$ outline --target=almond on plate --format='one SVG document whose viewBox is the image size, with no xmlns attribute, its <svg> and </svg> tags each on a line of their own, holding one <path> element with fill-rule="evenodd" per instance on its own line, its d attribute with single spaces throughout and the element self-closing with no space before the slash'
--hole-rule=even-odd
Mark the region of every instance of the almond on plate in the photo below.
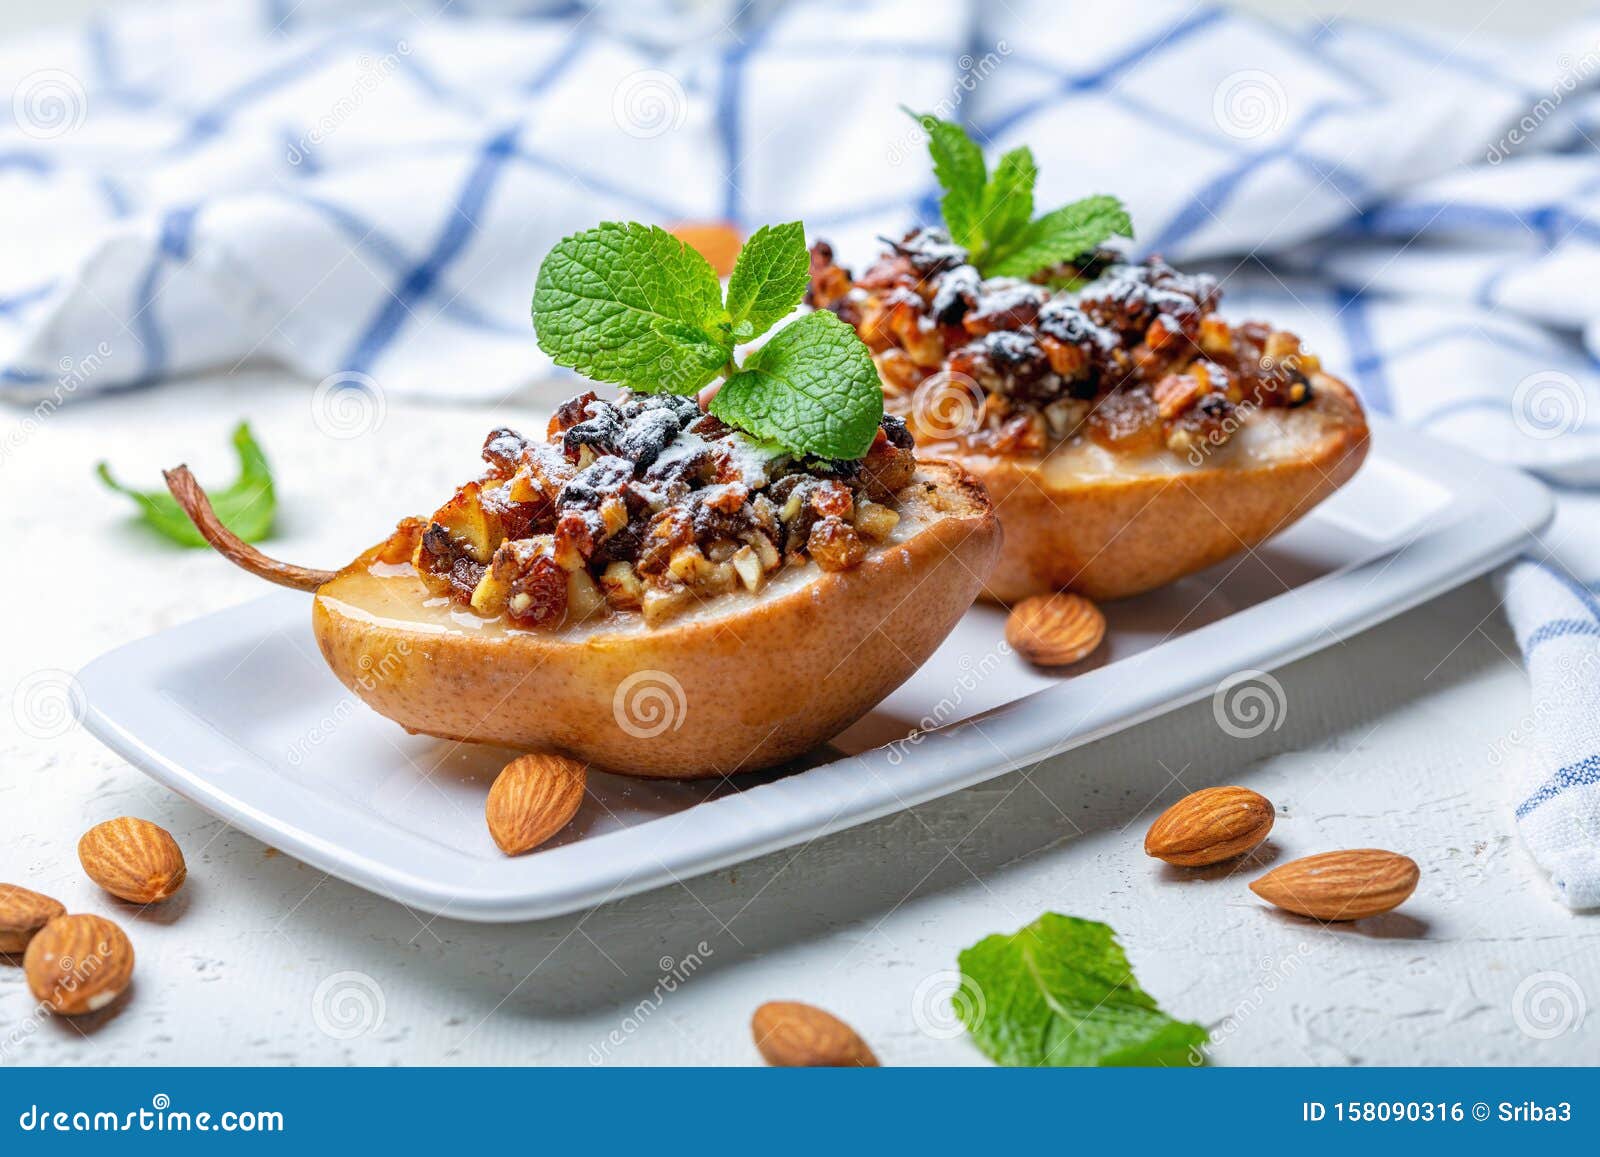
<svg viewBox="0 0 1600 1157">
<path fill-rule="evenodd" d="M 878 1067 L 877 1058 L 855 1031 L 830 1013 L 809 1004 L 789 1000 L 765 1003 L 757 1009 L 752 1019 L 752 1031 L 757 1048 L 769 1065 L 780 1067 Z"/>
<path fill-rule="evenodd" d="M 1020 601 L 1012 610 L 1007 620 L 1005 634 L 1008 644 L 1032 664 L 1049 667 L 1064 666 L 1081 661 L 1095 651 L 1103 640 L 1106 629 L 1104 616 L 1095 604 L 1077 594 L 1061 593 L 1033 596 Z"/>
<path fill-rule="evenodd" d="M 1256 894 L 1273 905 L 1296 914 L 1324 921 L 1352 921 L 1392 910 L 1409 897 L 1418 885 L 1420 870 L 1415 862 L 1404 855 L 1377 849 L 1359 849 L 1324 853 L 1299 859 L 1276 868 L 1248 885 Z"/>
<path fill-rule="evenodd" d="M 119 817 L 97 825 L 84 834 L 78 845 L 79 860 L 89 877 L 112 895 L 136 904 L 149 904 L 167 899 L 181 888 L 186 878 L 186 865 L 181 850 L 171 835 L 160 827 L 146 820 L 130 817 Z"/>
<path fill-rule="evenodd" d="M 134 964 L 134 950 L 126 935 L 115 923 L 93 914 L 59 916 L 46 925 L 29 943 L 24 959 L 24 971 L 31 993 L 39 1001 L 65 1016 L 96 1012 L 112 1003 L 128 987 Z"/>
<path fill-rule="evenodd" d="M 1204 789 L 1187 795 L 1161 814 L 1147 831 L 1144 846 L 1147 855 L 1177 866 L 1192 867 L 1214 864 L 1243 854 L 1257 847 L 1271 831 L 1276 816 L 1273 804 L 1257 792 L 1239 786 L 1223 786 Z"/>
<path fill-rule="evenodd" d="M 543 754 L 531 754 L 519 757 L 506 766 L 492 785 L 486 803 L 486 818 L 490 833 L 498 846 L 508 855 L 519 855 L 540 846 L 565 827 L 579 809 L 585 794 L 587 769 L 584 764 L 562 756 Z"/>
<path fill-rule="evenodd" d="M 0 884 L 0 953 L 10 954 L 23 952 L 34 935 L 52 919 L 65 914 L 65 907 L 54 899 L 16 885 Z"/>
</svg>

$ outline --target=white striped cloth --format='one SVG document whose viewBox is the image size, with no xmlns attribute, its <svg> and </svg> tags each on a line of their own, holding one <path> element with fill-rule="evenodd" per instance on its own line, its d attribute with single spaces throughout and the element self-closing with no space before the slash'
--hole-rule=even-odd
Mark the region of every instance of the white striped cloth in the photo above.
<svg viewBox="0 0 1600 1157">
<path fill-rule="evenodd" d="M 1218 9 L 1150 0 L 1117 5 L 841 0 L 570 5 L 453 0 L 355 4 L 321 0 L 224 0 L 210 4 L 122 5 L 81 29 L 0 45 L 0 85 L 13 94 L 11 119 L 0 125 L 0 396 L 34 409 L 3 416 L 9 430 L 80 394 L 151 386 L 180 374 L 271 359 L 310 377 L 409 395 L 494 400 L 545 375 L 526 317 L 537 261 L 558 237 L 603 218 L 759 223 L 800 218 L 851 261 L 937 205 L 923 148 L 901 104 L 963 120 L 997 150 L 1027 141 L 1040 161 L 1042 205 L 1105 190 L 1129 202 L 1144 251 L 1218 263 L 1234 315 L 1261 314 L 1300 332 L 1331 366 L 1347 368 L 1371 407 L 1537 473 L 1560 488 L 1561 512 L 1538 557 L 1510 573 L 1505 596 L 1532 673 L 1542 771 L 1516 813 L 1528 845 L 1573 906 L 1600 904 L 1600 797 L 1594 680 L 1571 693 L 1560 673 L 1594 660 L 1600 616 L 1591 590 L 1600 572 L 1600 398 L 1595 385 L 1600 336 L 1600 228 L 1588 216 L 1600 203 L 1600 23 L 1584 24 L 1540 45 L 1454 44 L 1342 20 L 1286 29 Z"/>
</svg>

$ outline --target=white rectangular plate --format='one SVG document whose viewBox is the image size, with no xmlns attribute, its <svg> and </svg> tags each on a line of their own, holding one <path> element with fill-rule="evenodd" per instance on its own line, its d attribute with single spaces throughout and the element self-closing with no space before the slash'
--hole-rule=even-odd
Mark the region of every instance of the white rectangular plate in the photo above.
<svg viewBox="0 0 1600 1157">
<path fill-rule="evenodd" d="M 469 920 L 511 922 L 573 911 L 780 849 L 983 781 L 1207 695 L 1240 673 L 1270 669 L 1381 621 L 1484 572 L 1517 552 L 1551 515 L 1550 497 L 1539 483 L 1388 423 L 1374 422 L 1373 454 L 1353 482 L 1269 545 L 1153 594 L 1108 606 L 1108 644 L 1069 677 L 1038 673 L 1002 647 L 1004 615 L 991 607 L 975 607 L 930 661 L 888 700 L 804 765 L 715 785 L 659 783 L 595 774 L 577 820 L 550 845 L 523 858 L 507 859 L 494 848 L 483 821 L 483 799 L 508 752 L 408 735 L 355 700 L 324 667 L 311 633 L 309 599 L 287 591 L 159 634 L 102 656 L 81 673 L 91 731 L 136 766 L 204 809 L 322 870 L 421 910 Z"/>
</svg>

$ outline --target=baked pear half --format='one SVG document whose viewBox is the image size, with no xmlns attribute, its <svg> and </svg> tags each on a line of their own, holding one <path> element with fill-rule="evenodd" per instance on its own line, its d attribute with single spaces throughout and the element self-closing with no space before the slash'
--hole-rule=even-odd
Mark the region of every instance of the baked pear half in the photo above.
<svg viewBox="0 0 1600 1157">
<path fill-rule="evenodd" d="M 404 520 L 393 534 L 335 574 L 274 562 L 224 529 L 186 468 L 168 472 L 169 487 L 210 543 L 230 559 L 273 582 L 314 592 L 313 625 L 321 651 L 337 677 L 372 708 L 415 733 L 567 754 L 615 772 L 653 778 L 714 778 L 778 764 L 823 743 L 870 710 L 927 659 L 973 602 L 1000 551 L 1000 525 L 983 487 L 957 464 L 915 460 L 904 424 L 886 415 L 865 458 L 840 463 L 798 458 L 757 442 L 702 411 L 691 397 L 627 394 L 612 403 L 587 392 L 560 407 L 541 442 L 496 429 L 484 445 L 486 469 L 429 518 Z"/>
<path fill-rule="evenodd" d="M 1296 336 L 1257 321 L 1232 325 L 1215 313 L 1220 295 L 1215 278 L 1181 273 L 1156 257 L 1134 264 L 1104 250 L 1029 278 L 983 277 L 941 230 L 923 228 L 907 235 L 857 280 L 835 262 L 825 242 L 813 247 L 810 304 L 852 324 L 874 354 L 889 411 L 904 416 L 921 452 L 958 463 L 987 486 L 1006 533 L 1001 555 L 983 595 L 1004 603 L 1063 588 L 1103 601 L 1146 592 L 1254 547 L 1295 522 L 1354 475 L 1366 456 L 1369 434 L 1362 406 L 1349 386 L 1325 372 Z"/>
</svg>

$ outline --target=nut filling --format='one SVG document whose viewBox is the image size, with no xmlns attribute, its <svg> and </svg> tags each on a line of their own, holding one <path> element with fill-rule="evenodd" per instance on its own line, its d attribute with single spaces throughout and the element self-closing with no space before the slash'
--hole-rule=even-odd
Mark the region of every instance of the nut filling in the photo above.
<svg viewBox="0 0 1600 1157">
<path fill-rule="evenodd" d="M 1255 408 L 1300 406 L 1311 398 L 1311 377 L 1321 366 L 1294 334 L 1254 321 L 1231 326 L 1214 313 L 1221 293 L 1214 277 L 1181 273 L 1155 256 L 1137 265 L 1100 250 L 1077 264 L 1042 271 L 1036 282 L 1000 277 L 985 280 L 941 230 L 929 228 L 909 233 L 857 280 L 837 264 L 825 241 L 813 246 L 809 303 L 852 324 L 873 352 L 890 409 L 906 414 L 919 440 L 964 439 L 976 449 L 1012 454 L 1042 454 L 1065 439 L 1082 434 L 1111 449 L 1146 452 L 1162 448 L 1184 454 L 1224 445 Z M 1066 283 L 1077 288 L 1057 291 L 1040 282 Z"/>
<path fill-rule="evenodd" d="M 894 494 L 910 483 L 915 469 L 911 437 L 902 421 L 885 415 L 869 453 L 860 461 L 803 460 L 758 443 L 700 410 L 693 399 L 669 395 L 625 395 L 611 403 L 589 392 L 566 401 L 551 419 L 545 442 L 530 441 L 508 428 L 493 431 L 484 444 L 485 473 L 463 487 L 427 521 L 411 561 L 431 591 L 489 616 L 504 614 L 518 626 L 547 629 L 614 611 L 640 611 L 648 624 L 661 623 L 701 599 L 741 590 L 756 592 L 779 568 L 813 561 L 829 572 L 853 568 L 899 524 Z"/>
</svg>

